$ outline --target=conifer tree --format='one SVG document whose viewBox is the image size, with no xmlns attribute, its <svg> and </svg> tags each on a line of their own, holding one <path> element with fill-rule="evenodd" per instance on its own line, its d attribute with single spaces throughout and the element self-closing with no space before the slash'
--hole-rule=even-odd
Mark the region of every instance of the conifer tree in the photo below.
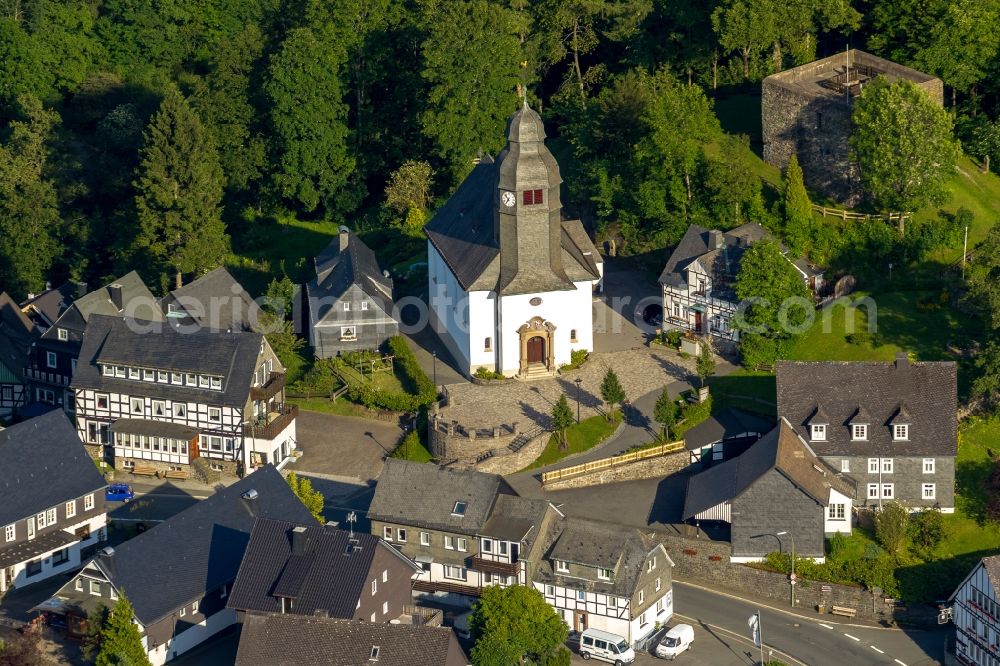
<svg viewBox="0 0 1000 666">
<path fill-rule="evenodd" d="M 662 432 L 661 436 L 665 440 L 669 439 L 677 417 L 677 404 L 670 397 L 666 385 L 657 400 L 654 407 L 654 418 L 662 426 Z"/>
<path fill-rule="evenodd" d="M 228 238 L 219 213 L 224 181 L 217 152 L 201 122 L 179 91 L 173 89 L 168 92 L 146 130 L 140 165 L 137 171 L 135 204 L 139 229 L 136 245 L 151 263 L 148 270 L 172 271 L 179 279 L 181 275 L 217 266 L 228 250 Z"/>
<path fill-rule="evenodd" d="M 799 255 L 805 251 L 808 244 L 812 217 L 812 211 L 811 202 L 806 191 L 803 180 L 803 172 L 800 166 L 796 155 L 792 154 L 785 172 L 784 191 L 784 239 L 793 255 Z"/>
<path fill-rule="evenodd" d="M 600 390 L 602 398 L 610 407 L 608 416 L 609 420 L 613 420 L 614 411 L 616 407 L 622 403 L 626 398 L 625 393 L 615 372 L 609 368 L 601 383 Z"/>
<path fill-rule="evenodd" d="M 572 412 L 568 404 L 565 394 L 562 394 L 553 409 L 552 416 L 552 428 L 558 433 L 560 442 L 560 450 L 564 450 L 568 447 L 568 443 L 566 435 L 566 430 L 573 424 L 574 420 Z"/>
<path fill-rule="evenodd" d="M 139 629 L 134 620 L 134 610 L 127 598 L 124 589 L 119 592 L 119 598 L 109 616 L 104 631 L 100 651 L 95 660 L 95 666 L 151 666 L 145 649 L 142 643 Z"/>
</svg>

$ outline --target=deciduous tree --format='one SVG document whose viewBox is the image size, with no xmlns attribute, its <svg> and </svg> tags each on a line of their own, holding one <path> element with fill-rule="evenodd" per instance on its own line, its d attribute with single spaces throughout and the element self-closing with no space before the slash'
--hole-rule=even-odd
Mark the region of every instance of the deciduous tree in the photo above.
<svg viewBox="0 0 1000 666">
<path fill-rule="evenodd" d="M 324 38 L 309 28 L 298 28 L 289 32 L 279 50 L 271 60 L 265 92 L 271 104 L 271 118 L 276 150 L 273 179 L 279 195 L 308 213 L 322 206 L 331 212 L 351 212 L 360 201 L 361 183 L 350 183 L 355 166 L 355 156 L 349 151 L 348 108 L 343 101 L 344 93 L 340 77 L 346 55 L 337 42 Z"/>
<path fill-rule="evenodd" d="M 701 341 L 699 354 L 696 363 L 696 372 L 699 378 L 701 387 L 704 387 L 708 377 L 715 373 L 716 363 L 709 340 L 707 338 Z"/>
<path fill-rule="evenodd" d="M 135 203 L 139 232 L 136 243 L 152 263 L 147 270 L 172 271 L 180 279 L 180 275 L 216 267 L 228 250 L 228 239 L 220 214 L 223 180 L 217 152 L 201 122 L 184 97 L 175 89 L 170 89 L 146 131 L 135 183 L 136 192 Z"/>
<path fill-rule="evenodd" d="M 880 545 L 889 553 L 894 556 L 898 556 L 902 553 L 909 527 L 910 514 L 907 508 L 900 503 L 895 501 L 885 502 L 875 514 L 875 535 Z"/>
<path fill-rule="evenodd" d="M 921 68 L 937 75 L 952 88 L 952 109 L 956 103 L 956 91 L 969 92 L 987 76 L 1000 48 L 1000 2 L 996 0 L 957 0 L 949 3 L 942 17 L 933 25 L 926 45 L 914 55 Z"/>
<path fill-rule="evenodd" d="M 314 489 L 309 479 L 297 476 L 294 472 L 290 472 L 286 477 L 287 482 L 295 494 L 318 522 L 324 522 L 323 511 L 325 500 L 322 493 Z"/>
<path fill-rule="evenodd" d="M 425 213 L 430 203 L 431 190 L 433 183 L 433 171 L 430 165 L 424 161 L 408 160 L 390 174 L 389 181 L 385 188 L 386 205 L 397 214 L 406 214 L 412 207 Z"/>
<path fill-rule="evenodd" d="M 507 666 L 520 663 L 549 663 L 557 655 L 561 655 L 568 664 L 568 650 L 564 645 L 568 632 L 566 625 L 552 607 L 546 603 L 540 592 L 531 587 L 520 585 L 504 587 L 494 585 L 485 587 L 479 600 L 475 603 L 470 620 L 470 630 L 476 643 L 471 655 L 474 666 Z"/>
<path fill-rule="evenodd" d="M 947 194 L 945 183 L 954 173 L 954 168 L 960 154 L 958 143 L 953 137 L 953 124 L 950 115 L 932 101 L 926 93 L 910 81 L 902 80 L 890 83 L 881 78 L 866 86 L 855 103 L 852 115 L 854 130 L 850 139 L 852 156 L 857 161 L 866 194 L 876 207 L 885 211 L 914 211 L 926 204 L 943 202 Z"/>
<path fill-rule="evenodd" d="M 496 151 L 503 145 L 505 121 L 517 108 L 516 88 L 521 80 L 521 48 L 517 16 L 502 4 L 483 0 L 450 0 L 442 3 L 426 3 L 428 35 L 422 46 L 424 62 L 423 77 L 429 86 L 426 109 L 421 118 L 423 133 L 435 144 L 435 152 L 457 180 L 468 173 L 477 154 Z M 456 39 L 456 26 L 462 26 L 462 39 Z"/>
<path fill-rule="evenodd" d="M 813 222 L 812 205 L 804 185 L 802 169 L 799 165 L 797 156 L 792 154 L 785 172 L 784 185 L 783 208 L 784 217 L 783 224 L 784 240 L 791 253 L 796 256 L 804 252 L 808 244 Z"/>
</svg>

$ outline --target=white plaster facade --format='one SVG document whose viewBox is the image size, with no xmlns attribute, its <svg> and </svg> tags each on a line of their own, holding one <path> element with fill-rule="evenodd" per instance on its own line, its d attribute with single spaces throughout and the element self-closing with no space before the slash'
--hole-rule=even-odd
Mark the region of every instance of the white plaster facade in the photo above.
<svg viewBox="0 0 1000 666">
<path fill-rule="evenodd" d="M 47 551 L 30 559 L 7 567 L 7 574 L 0 577 L 0 594 L 8 589 L 21 588 L 47 579 L 53 576 L 79 569 L 82 565 L 81 551 L 107 539 L 107 515 L 102 513 L 80 522 L 64 527 L 63 531 L 73 535 L 86 528 L 87 538 Z M 41 567 L 39 571 L 29 577 L 27 573 L 28 563 L 40 561 Z M 65 560 L 57 563 L 56 556 L 65 550 Z"/>
<path fill-rule="evenodd" d="M 174 636 L 169 641 L 151 649 L 147 645 L 148 635 L 143 635 L 143 644 L 147 649 L 148 658 L 153 666 L 160 666 L 199 645 L 215 634 L 237 623 L 236 611 L 232 609 L 223 609 L 207 617 L 182 632 Z"/>
<path fill-rule="evenodd" d="M 553 607 L 571 630 L 576 629 L 578 613 L 586 613 L 587 628 L 597 629 L 620 635 L 631 643 L 646 636 L 653 631 L 658 623 L 662 626 L 668 622 L 673 614 L 672 587 L 667 586 L 663 594 L 658 598 L 643 612 L 636 617 L 632 617 L 629 598 L 599 593 L 569 589 L 561 586 L 534 582 L 534 586 L 544 597 L 547 603 Z"/>
</svg>

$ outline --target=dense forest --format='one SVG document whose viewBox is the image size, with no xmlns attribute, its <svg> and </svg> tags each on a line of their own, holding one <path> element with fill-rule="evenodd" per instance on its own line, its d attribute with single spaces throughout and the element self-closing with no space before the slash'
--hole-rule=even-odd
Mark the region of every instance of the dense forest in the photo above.
<svg viewBox="0 0 1000 666">
<path fill-rule="evenodd" d="M 676 240 L 692 220 L 728 227 L 749 219 L 773 221 L 780 217 L 748 163 L 747 137 L 722 133 L 712 100 L 726 90 L 755 87 L 770 73 L 839 51 L 849 44 L 935 74 L 947 84 L 946 102 L 966 152 L 1000 160 L 1000 131 L 996 122 L 1000 82 L 1000 0 L 182 0 L 0 0 L 0 285 L 17 297 L 66 278 L 97 281 L 136 267 L 156 290 L 167 288 L 175 278 L 216 265 L 233 251 L 268 242 L 269 229 L 280 216 L 352 222 L 361 215 L 377 224 L 417 227 L 481 156 L 502 148 L 504 120 L 517 107 L 520 90 L 546 117 L 575 213 L 599 231 L 613 226 L 622 237 L 663 246 Z"/>
</svg>

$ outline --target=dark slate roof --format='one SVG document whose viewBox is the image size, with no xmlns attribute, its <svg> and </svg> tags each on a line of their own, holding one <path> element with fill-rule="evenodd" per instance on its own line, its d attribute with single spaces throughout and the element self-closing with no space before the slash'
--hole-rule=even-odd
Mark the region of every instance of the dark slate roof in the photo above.
<svg viewBox="0 0 1000 666">
<path fill-rule="evenodd" d="M 993 587 L 995 594 L 1000 591 L 1000 555 L 996 555 L 994 556 L 986 557 L 981 560 L 989 579 Z"/>
<path fill-rule="evenodd" d="M 38 333 L 34 325 L 5 291 L 0 296 L 0 363 L 10 371 L 18 379 L 22 379 L 24 370 L 27 366 L 29 352 L 31 345 Z"/>
<path fill-rule="evenodd" d="M 774 428 L 742 454 L 712 467 L 689 478 L 682 517 L 686 520 L 705 510 L 736 498 L 768 472 L 776 470 L 822 506 L 829 505 L 829 492 L 832 488 L 849 497 L 854 497 L 855 491 L 853 482 L 839 474 L 817 458 L 807 445 L 801 441 L 788 422 L 781 420 Z"/>
<path fill-rule="evenodd" d="M 86 294 L 86 283 L 67 282 L 56 288 L 47 290 L 21 303 L 20 307 L 30 313 L 28 315 L 36 325 L 49 326 L 59 318 L 78 296 Z M 39 313 L 42 318 L 37 318 Z"/>
<path fill-rule="evenodd" d="M 113 555 L 99 554 L 94 561 L 118 590 L 125 590 L 135 609 L 136 617 L 147 626 L 235 579 L 256 518 L 273 518 L 314 526 L 318 524 L 274 467 L 268 465 L 196 504 L 134 538 L 115 547 Z M 256 491 L 256 499 L 247 499 L 242 496 L 250 490 Z"/>
<path fill-rule="evenodd" d="M 392 295 L 393 283 L 391 279 L 384 276 L 379 267 L 375 254 L 362 240 L 343 227 L 339 233 L 315 259 L 316 278 L 308 284 L 309 299 L 320 299 L 319 310 L 313 317 L 317 320 L 321 319 L 338 299 L 342 297 L 352 285 L 356 285 L 386 313 L 392 313 Z M 342 243 L 347 245 L 341 250 Z"/>
<path fill-rule="evenodd" d="M 489 518 L 479 531 L 479 535 L 504 539 L 522 544 L 526 553 L 538 538 L 542 537 L 540 530 L 546 513 L 552 505 L 546 500 L 525 498 L 513 495 L 499 494 L 493 507 Z"/>
<path fill-rule="evenodd" d="M 266 615 L 248 614 L 244 619 L 235 666 L 362 666 L 366 664 L 381 666 L 449 666 L 469 663 L 451 628 L 377 623 L 286 615 Z M 378 661 L 371 659 L 373 646 L 378 646 Z"/>
<path fill-rule="evenodd" d="M 553 583 L 573 589 L 584 589 L 624 596 L 631 596 L 639 579 L 646 556 L 658 545 L 647 538 L 637 529 L 579 518 L 566 518 L 553 527 L 554 541 L 537 568 L 537 580 L 542 583 Z M 592 580 L 580 577 L 583 571 L 576 569 L 571 577 L 557 572 L 553 563 L 557 560 L 594 568 Z M 598 578 L 596 568 L 612 569 L 615 573 L 612 581 L 605 581 Z"/>
<path fill-rule="evenodd" d="M 683 437 L 686 449 L 696 450 L 723 440 L 740 436 L 746 433 L 764 434 L 772 429 L 774 425 L 773 421 L 735 408 L 727 408 L 716 414 L 711 415 L 708 419 L 686 431 Z"/>
<path fill-rule="evenodd" d="M 297 535 L 293 532 L 299 526 L 285 520 L 257 519 L 228 601 L 228 607 L 240 610 L 266 612 L 281 612 L 281 596 L 294 600 L 292 613 L 310 616 L 319 611 L 332 617 L 349 619 L 354 616 L 358 599 L 367 591 L 368 582 L 372 579 L 371 568 L 377 548 L 384 548 L 411 569 L 407 575 L 416 571 L 416 567 L 396 550 L 377 537 L 366 533 L 355 533 L 352 540 L 350 532 L 327 526 L 305 526 Z M 296 538 L 301 546 L 295 549 Z"/>
<path fill-rule="evenodd" d="M 252 323 L 256 321 L 260 309 L 245 289 L 224 267 L 219 267 L 171 292 L 161 300 L 161 311 L 167 316 L 171 304 L 188 315 L 186 320 L 202 326 L 220 330 L 237 330 L 250 331 Z"/>
<path fill-rule="evenodd" d="M 41 337 L 45 340 L 58 341 L 57 328 L 67 329 L 69 342 L 80 342 L 90 316 L 99 315 L 118 317 L 126 316 L 153 321 L 162 321 L 162 315 L 157 301 L 135 270 L 77 299 Z M 123 308 L 119 309 L 112 300 L 112 288 L 116 285 L 121 287 L 121 297 Z"/>
<path fill-rule="evenodd" d="M 500 476 L 472 471 L 447 468 L 388 458 L 378 481 L 368 514 L 368 519 L 474 535 L 479 534 L 488 521 L 498 494 L 515 494 Z M 457 501 L 466 502 L 465 516 L 451 515 Z"/>
<path fill-rule="evenodd" d="M 0 549 L 0 567 L 12 566 L 31 560 L 44 553 L 54 551 L 70 544 L 80 542 L 79 538 L 62 529 L 42 534 L 30 540 L 22 541 Z"/>
<path fill-rule="evenodd" d="M 883 456 L 955 456 L 957 452 L 957 370 L 955 362 L 910 362 L 904 354 L 893 363 L 875 362 L 804 362 L 778 361 L 777 368 L 777 413 L 789 421 L 797 433 L 809 441 L 807 424 L 817 407 L 828 416 L 827 442 L 809 442 L 818 455 Z M 848 423 L 860 405 L 871 415 L 867 442 L 851 441 Z M 909 441 L 893 441 L 889 423 L 902 406 L 910 414 Z"/>
<path fill-rule="evenodd" d="M 722 233 L 722 244 L 717 248 L 712 246 L 712 232 L 707 228 L 692 224 L 669 256 L 659 279 L 659 283 L 680 288 L 687 283 L 683 272 L 696 264 L 700 271 L 711 276 L 713 284 L 713 294 L 728 298 L 735 298 L 734 294 L 723 293 L 731 288 L 737 274 L 742 256 L 751 245 L 771 235 L 769 231 L 757 223 L 748 223 Z M 809 276 L 821 275 L 822 271 L 802 259 L 791 262 Z M 781 245 L 783 253 L 788 251 Z"/>
<path fill-rule="evenodd" d="M 79 438 L 76 429 L 61 410 L 56 410 L 0 431 L 0 483 L 0 525 L 5 525 L 65 502 L 102 489 L 107 485 L 104 478 L 98 471 Z"/>
<path fill-rule="evenodd" d="M 246 332 L 224 332 L 202 329 L 190 331 L 152 322 L 138 322 L 96 315 L 90 319 L 72 384 L 73 388 L 125 393 L 135 392 L 139 385 L 141 393 L 172 400 L 198 402 L 241 407 L 246 403 L 263 338 L 263 334 Z M 167 370 L 223 376 L 223 391 L 103 376 L 98 362 Z"/>
</svg>

